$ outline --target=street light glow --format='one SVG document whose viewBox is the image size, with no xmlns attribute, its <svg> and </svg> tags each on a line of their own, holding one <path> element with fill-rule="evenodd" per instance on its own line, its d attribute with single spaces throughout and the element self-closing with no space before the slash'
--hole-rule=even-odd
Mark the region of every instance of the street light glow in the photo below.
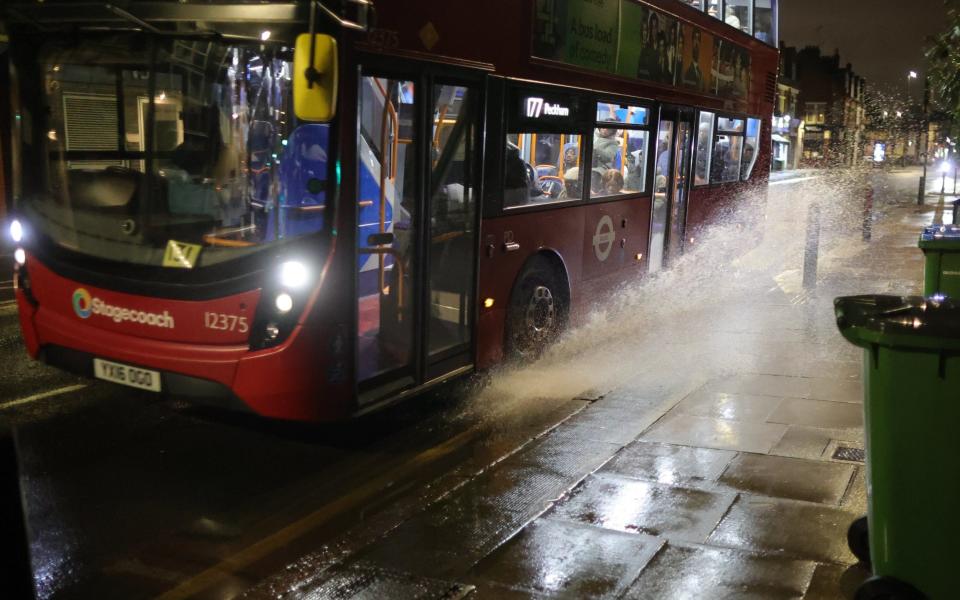
<svg viewBox="0 0 960 600">
<path fill-rule="evenodd" d="M 908 74 L 908 78 L 910 78 L 914 79 L 918 76 L 916 71 L 911 70 Z"/>
</svg>

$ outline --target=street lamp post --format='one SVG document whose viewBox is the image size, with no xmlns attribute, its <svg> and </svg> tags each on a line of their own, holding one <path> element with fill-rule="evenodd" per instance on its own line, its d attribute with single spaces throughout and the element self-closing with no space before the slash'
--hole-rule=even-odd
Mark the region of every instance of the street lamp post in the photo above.
<svg viewBox="0 0 960 600">
<path fill-rule="evenodd" d="M 929 148 L 928 136 L 929 128 L 928 120 L 929 98 L 929 80 L 925 76 L 922 110 L 922 119 L 921 123 L 922 131 L 922 147 L 918 147 L 917 151 L 922 163 L 923 170 L 919 183 L 917 205 L 923 205 L 926 188 L 927 162 L 927 155 Z"/>
<path fill-rule="evenodd" d="M 911 79 L 916 79 L 918 75 L 916 71 L 910 69 L 907 76 L 907 88 L 908 104 L 910 100 L 910 87 Z"/>
</svg>

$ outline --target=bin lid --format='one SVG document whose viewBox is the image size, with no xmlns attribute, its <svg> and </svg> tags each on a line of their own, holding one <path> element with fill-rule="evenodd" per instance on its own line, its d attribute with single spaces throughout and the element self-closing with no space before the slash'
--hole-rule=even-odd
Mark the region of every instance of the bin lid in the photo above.
<svg viewBox="0 0 960 600">
<path fill-rule="evenodd" d="M 956 249 L 960 248 L 960 226 L 948 225 L 935 225 L 926 227 L 922 230 L 919 240 L 919 247 L 923 249 L 935 249 L 939 248 Z"/>
<path fill-rule="evenodd" d="M 917 296 L 861 295 L 836 298 L 834 302 L 838 329 L 847 340 L 861 347 L 876 345 L 898 348 L 938 351 L 943 350 L 960 350 L 960 300 L 928 298 Z"/>
</svg>

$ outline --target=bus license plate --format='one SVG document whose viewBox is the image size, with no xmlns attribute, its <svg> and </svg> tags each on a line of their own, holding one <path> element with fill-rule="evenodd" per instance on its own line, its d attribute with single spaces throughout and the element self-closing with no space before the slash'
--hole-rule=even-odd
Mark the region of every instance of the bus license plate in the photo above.
<svg viewBox="0 0 960 600">
<path fill-rule="evenodd" d="M 161 391 L 160 373 L 156 371 L 138 368 L 127 365 L 94 358 L 94 369 L 96 378 L 137 388 L 157 392 Z"/>
</svg>

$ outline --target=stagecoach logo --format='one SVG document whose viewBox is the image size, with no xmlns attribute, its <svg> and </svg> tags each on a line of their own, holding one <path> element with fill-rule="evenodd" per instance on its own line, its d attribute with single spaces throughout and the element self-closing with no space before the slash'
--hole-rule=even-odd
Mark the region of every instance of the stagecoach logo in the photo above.
<svg viewBox="0 0 960 600">
<path fill-rule="evenodd" d="M 593 237 L 593 246 L 595 254 L 598 260 L 602 262 L 607 259 L 612 249 L 615 236 L 614 234 L 612 218 L 608 215 L 604 215 L 600 220 L 597 226 L 595 234 Z"/>
<path fill-rule="evenodd" d="M 526 100 L 526 117 L 536 119 L 542 116 L 552 116 L 567 117 L 570 113 L 570 109 L 559 104 L 552 104 L 539 97 L 528 97 Z"/>
<path fill-rule="evenodd" d="M 82 288 L 78 288 L 73 295 L 72 302 L 74 311 L 80 318 L 85 319 L 89 317 L 91 313 L 91 297 L 88 291 Z"/>
<path fill-rule="evenodd" d="M 168 329 L 172 329 L 176 326 L 174 319 L 166 310 L 161 313 L 155 313 L 126 308 L 109 304 L 99 298 L 93 297 L 85 288 L 78 288 L 73 292 L 72 301 L 73 308 L 78 317 L 86 320 L 93 314 L 109 318 L 116 323 L 129 322 Z"/>
</svg>

